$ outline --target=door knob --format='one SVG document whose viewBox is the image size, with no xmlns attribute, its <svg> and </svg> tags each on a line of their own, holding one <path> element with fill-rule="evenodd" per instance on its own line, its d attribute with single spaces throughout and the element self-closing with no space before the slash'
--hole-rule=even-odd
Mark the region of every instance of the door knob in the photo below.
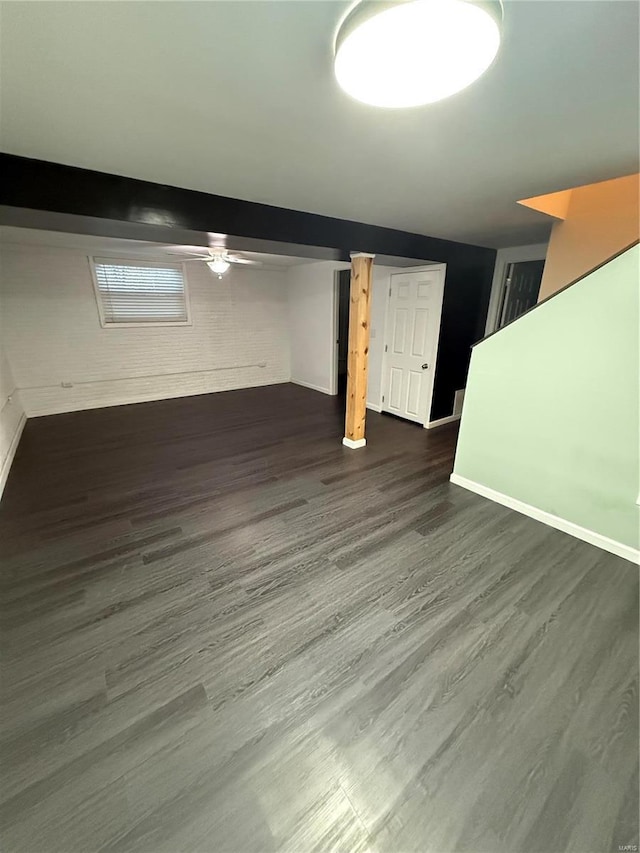
<svg viewBox="0 0 640 853">
<path fill-rule="evenodd" d="M 422 366 L 422 368 L 423 370 L 428 369 L 429 365 L 427 363 L 423 363 Z"/>
</svg>

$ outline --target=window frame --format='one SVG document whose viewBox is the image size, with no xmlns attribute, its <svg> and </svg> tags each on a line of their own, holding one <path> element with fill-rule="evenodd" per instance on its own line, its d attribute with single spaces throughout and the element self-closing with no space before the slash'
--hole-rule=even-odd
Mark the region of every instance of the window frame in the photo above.
<svg viewBox="0 0 640 853">
<path fill-rule="evenodd" d="M 188 327 L 193 325 L 192 319 L 188 277 L 185 263 L 153 258 L 113 257 L 103 255 L 99 256 L 91 255 L 88 259 L 93 287 L 100 325 L 103 329 L 149 328 Z M 104 308 L 102 301 L 96 270 L 96 262 L 101 263 L 105 262 L 123 266 L 141 266 L 165 268 L 179 268 L 182 276 L 187 319 L 183 321 L 172 320 L 168 321 L 157 320 L 146 322 L 106 322 Z"/>
</svg>

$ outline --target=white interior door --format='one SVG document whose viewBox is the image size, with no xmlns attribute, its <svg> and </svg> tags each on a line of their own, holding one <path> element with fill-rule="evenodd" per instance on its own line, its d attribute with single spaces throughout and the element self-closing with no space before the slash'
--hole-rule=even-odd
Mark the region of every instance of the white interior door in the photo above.
<svg viewBox="0 0 640 853">
<path fill-rule="evenodd" d="M 391 275 L 386 328 L 384 373 L 382 409 L 397 416 L 423 424 L 428 422 L 431 402 L 441 314 L 445 271 L 444 264 L 418 270 L 411 270 Z"/>
</svg>

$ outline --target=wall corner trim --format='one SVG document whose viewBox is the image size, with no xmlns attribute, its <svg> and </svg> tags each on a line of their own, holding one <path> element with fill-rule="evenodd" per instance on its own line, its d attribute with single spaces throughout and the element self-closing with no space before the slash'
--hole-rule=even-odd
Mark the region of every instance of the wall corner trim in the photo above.
<svg viewBox="0 0 640 853">
<path fill-rule="evenodd" d="M 7 481 L 11 466 L 15 456 L 23 430 L 27 420 L 27 416 L 23 412 L 15 431 L 6 457 L 0 471 L 0 500 L 1 498 Z"/>
<path fill-rule="evenodd" d="M 610 538 L 511 497 L 455 473 L 451 473 L 450 482 L 527 516 L 546 525 L 561 531 L 640 566 L 640 551 Z"/>
</svg>

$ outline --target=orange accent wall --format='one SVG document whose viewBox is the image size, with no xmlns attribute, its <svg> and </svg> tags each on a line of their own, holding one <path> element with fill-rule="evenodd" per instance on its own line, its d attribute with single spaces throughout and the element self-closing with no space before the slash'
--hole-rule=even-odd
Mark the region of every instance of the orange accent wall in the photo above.
<svg viewBox="0 0 640 853">
<path fill-rule="evenodd" d="M 571 189 L 564 221 L 556 222 L 552 230 L 538 301 L 544 299 L 605 261 L 638 239 L 640 235 L 639 199 L 640 195 L 640 174 Z"/>
</svg>

